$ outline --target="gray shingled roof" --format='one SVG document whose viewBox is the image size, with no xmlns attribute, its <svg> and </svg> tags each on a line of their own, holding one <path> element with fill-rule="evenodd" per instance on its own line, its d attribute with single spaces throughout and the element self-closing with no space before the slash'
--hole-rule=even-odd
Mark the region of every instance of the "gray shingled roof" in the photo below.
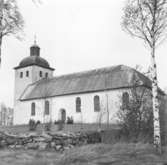
<svg viewBox="0 0 167 165">
<path fill-rule="evenodd" d="M 138 85 L 144 85 L 148 87 L 151 87 L 151 81 L 145 76 L 139 72 L 134 69 L 131 68 L 123 65 L 120 65 L 116 66 L 104 68 L 82 72 L 65 75 L 60 76 L 52 78 L 53 79 L 43 79 L 39 81 L 28 86 L 22 95 L 20 99 L 21 100 L 37 99 L 41 98 L 57 96 L 82 93 L 93 92 L 107 90 L 130 87 L 134 85 L 134 77 L 135 77 L 139 80 L 140 84 Z"/>
<path fill-rule="evenodd" d="M 51 70 L 55 70 L 54 69 L 50 67 L 48 61 L 43 58 L 39 56 L 30 56 L 26 57 L 20 62 L 18 66 L 13 69 L 17 69 L 29 66 L 35 65 L 46 68 Z"/>
</svg>

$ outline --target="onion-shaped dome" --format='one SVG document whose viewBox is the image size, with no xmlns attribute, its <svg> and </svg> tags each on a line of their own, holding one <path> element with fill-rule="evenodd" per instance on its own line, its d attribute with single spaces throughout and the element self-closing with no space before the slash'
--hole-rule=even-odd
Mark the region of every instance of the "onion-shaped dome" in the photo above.
<svg viewBox="0 0 167 165">
<path fill-rule="evenodd" d="M 54 69 L 50 67 L 48 62 L 44 58 L 40 57 L 40 47 L 36 44 L 36 40 L 34 43 L 30 48 L 30 56 L 27 57 L 22 60 L 19 64 L 20 65 L 14 68 L 17 69 L 29 66 L 35 65 L 49 69 L 54 70 Z"/>
<path fill-rule="evenodd" d="M 43 58 L 39 56 L 30 56 L 25 58 L 19 63 L 19 67 L 24 67 L 32 65 L 37 65 L 42 67 L 49 68 L 50 67 L 48 62 Z"/>
</svg>

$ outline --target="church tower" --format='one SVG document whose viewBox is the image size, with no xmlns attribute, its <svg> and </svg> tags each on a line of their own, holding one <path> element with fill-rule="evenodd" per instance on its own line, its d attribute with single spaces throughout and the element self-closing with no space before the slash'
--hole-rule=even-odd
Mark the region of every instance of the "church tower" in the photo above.
<svg viewBox="0 0 167 165">
<path fill-rule="evenodd" d="M 24 91 L 28 85 L 45 78 L 52 78 L 54 69 L 50 67 L 49 63 L 44 59 L 45 58 L 40 57 L 40 47 L 36 44 L 36 40 L 35 40 L 33 45 L 30 48 L 30 56 L 27 57 L 22 60 L 17 67 L 13 68 L 15 69 L 15 82 L 14 101 L 14 105 L 16 105 Z"/>
</svg>

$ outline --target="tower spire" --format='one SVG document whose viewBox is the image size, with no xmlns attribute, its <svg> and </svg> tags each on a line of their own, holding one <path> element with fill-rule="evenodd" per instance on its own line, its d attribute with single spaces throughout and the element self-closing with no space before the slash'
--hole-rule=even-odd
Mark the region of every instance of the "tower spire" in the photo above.
<svg viewBox="0 0 167 165">
<path fill-rule="evenodd" d="M 34 45 L 37 45 L 37 37 L 35 33 L 34 38 Z"/>
<path fill-rule="evenodd" d="M 35 33 L 34 38 L 34 43 L 30 48 L 30 56 L 40 56 L 40 48 L 37 44 L 37 38 Z"/>
</svg>

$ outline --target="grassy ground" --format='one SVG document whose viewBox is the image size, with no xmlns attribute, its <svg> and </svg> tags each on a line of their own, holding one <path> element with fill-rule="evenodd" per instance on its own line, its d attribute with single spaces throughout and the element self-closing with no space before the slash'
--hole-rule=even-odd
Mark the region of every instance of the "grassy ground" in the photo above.
<svg viewBox="0 0 167 165">
<path fill-rule="evenodd" d="M 65 124 L 63 128 L 63 132 L 71 132 L 86 131 L 97 130 L 99 129 L 99 125 L 97 124 L 79 124 L 75 123 L 77 124 L 71 124 L 73 125 L 67 124 Z M 14 133 L 25 133 L 29 132 L 29 128 L 28 125 L 16 125 L 14 126 L 0 126 L 0 131 L 6 131 Z M 103 129 L 112 129 L 117 127 L 119 126 L 113 125 L 109 125 L 109 126 L 105 124 L 102 124 L 100 128 Z M 58 125 L 52 124 L 51 128 L 51 132 L 57 132 L 58 128 Z M 36 132 L 42 132 L 43 128 L 43 125 L 41 124 L 37 126 L 37 128 Z"/>
<path fill-rule="evenodd" d="M 26 151 L 18 150 L 14 151 L 10 150 L 1 150 L 0 153 L 0 164 L 3 165 L 167 165 L 167 150 L 165 147 L 164 149 L 164 153 L 160 156 L 155 154 L 154 150 L 152 146 L 148 144 L 136 143 L 138 144 L 129 143 L 131 144 L 123 143 L 119 143 L 112 145 L 104 144 L 92 145 L 88 145 L 71 149 L 72 150 L 68 150 L 64 153 L 60 153 L 43 151 Z"/>
<path fill-rule="evenodd" d="M 7 149 L 3 150 L 0 150 L 0 165 L 167 165 L 167 147 L 163 147 L 163 154 L 160 156 L 156 154 L 154 148 L 150 144 L 136 143 L 138 144 L 130 143 L 119 143 L 115 144 L 103 144 L 87 145 L 70 149 L 65 151 L 64 153 L 60 153 L 53 151 L 48 151 L 26 150 L 11 150 Z M 66 125 L 63 131 L 66 132 L 71 131 L 69 132 L 74 132 L 82 130 L 92 130 L 98 129 L 97 125 L 84 125 L 82 129 L 82 124 L 77 124 L 72 126 Z M 29 132 L 27 124 L 20 126 L 0 127 L 0 131 L 7 131 L 15 133 L 25 133 Z M 37 132 L 42 132 L 42 125 L 40 125 L 37 130 Z M 52 128 L 52 132 L 56 132 L 57 129 L 55 125 Z"/>
</svg>

